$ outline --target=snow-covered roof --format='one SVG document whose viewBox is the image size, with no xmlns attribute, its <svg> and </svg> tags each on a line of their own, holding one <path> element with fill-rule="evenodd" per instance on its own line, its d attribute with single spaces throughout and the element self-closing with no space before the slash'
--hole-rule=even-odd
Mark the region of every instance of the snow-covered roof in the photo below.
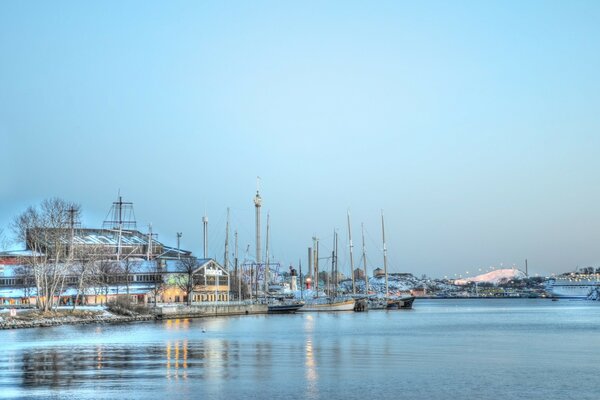
<svg viewBox="0 0 600 400">
<path fill-rule="evenodd" d="M 0 298 L 8 298 L 17 299 L 26 297 L 24 288 L 0 288 Z M 35 294 L 35 290 L 34 288 L 29 290 L 29 294 L 30 296 L 34 296 Z"/>
<path fill-rule="evenodd" d="M 134 273 L 156 273 L 156 260 L 150 260 L 136 259 L 131 262 L 136 262 L 136 267 Z M 160 269 L 161 272 L 168 273 L 177 273 L 181 272 L 180 263 L 181 261 L 177 259 L 167 259 L 165 260 L 158 261 L 162 266 Z M 198 259 L 197 262 L 198 268 L 201 268 L 209 263 L 215 260 L 208 258 L 210 259 Z"/>
<path fill-rule="evenodd" d="M 17 250 L 9 250 L 0 252 L 0 257 L 26 257 L 39 256 L 44 255 L 41 253 L 26 249 L 22 250 L 21 249 Z"/>
<path fill-rule="evenodd" d="M 104 295 L 108 293 L 109 295 L 122 294 L 127 294 L 127 287 L 123 284 L 119 285 L 112 285 L 107 287 L 99 288 L 86 288 L 84 292 L 87 296 L 100 295 Z M 152 284 L 129 284 L 129 295 L 146 294 L 155 288 Z M 64 290 L 61 296 L 76 296 L 78 290 L 74 287 L 69 287 Z"/>
<path fill-rule="evenodd" d="M 77 229 L 72 239 L 75 244 L 86 245 L 102 245 L 117 246 L 119 241 L 119 236 L 116 232 L 109 230 L 85 229 Z M 121 232 L 121 246 L 136 245 L 143 245 L 147 244 L 147 236 L 137 231 L 127 231 L 125 230 Z M 64 243 L 69 243 L 71 239 L 69 235 L 65 235 L 63 239 L 62 239 Z M 154 239 L 153 242 L 157 242 Z"/>
<path fill-rule="evenodd" d="M 125 285 L 112 285 L 105 288 L 87 288 L 85 291 L 85 295 L 91 296 L 96 295 L 106 295 L 127 294 L 127 289 Z M 9 299 L 7 298 L 17 299 L 26 297 L 25 290 L 24 288 L 0 288 L 0 298 Z M 131 284 L 129 287 L 129 295 L 136 295 L 147 294 L 155 288 L 150 284 Z M 61 294 L 61 296 L 76 296 L 77 292 L 77 289 L 73 287 L 67 287 Z M 30 288 L 28 292 L 28 296 L 35 296 L 35 288 Z"/>
</svg>

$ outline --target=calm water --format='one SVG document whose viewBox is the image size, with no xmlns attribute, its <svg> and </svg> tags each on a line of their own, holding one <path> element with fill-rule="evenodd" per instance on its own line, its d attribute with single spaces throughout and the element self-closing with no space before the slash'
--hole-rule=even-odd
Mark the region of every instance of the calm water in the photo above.
<svg viewBox="0 0 600 400">
<path fill-rule="evenodd" d="M 600 395 L 598 372 L 600 368 L 600 303 L 578 301 L 514 300 L 417 300 L 413 311 L 372 311 L 365 313 L 274 315 L 167 321 L 121 325 L 69 326 L 28 330 L 0 331 L 0 398 L 144 398 L 272 399 L 287 398 L 326 399 L 418 399 L 567 399 L 597 399 Z"/>
</svg>

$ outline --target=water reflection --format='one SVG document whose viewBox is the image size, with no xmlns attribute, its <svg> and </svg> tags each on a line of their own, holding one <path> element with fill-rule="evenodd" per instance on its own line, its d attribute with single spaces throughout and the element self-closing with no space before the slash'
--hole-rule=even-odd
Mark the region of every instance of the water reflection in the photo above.
<svg viewBox="0 0 600 400">
<path fill-rule="evenodd" d="M 579 309 L 542 308 L 513 302 L 494 309 L 494 304 L 463 301 L 456 306 L 421 306 L 412 313 L 369 312 L 360 314 L 275 316 L 166 321 L 128 325 L 83 326 L 0 332 L 0 396 L 49 398 L 57 396 L 75 398 L 228 398 L 232 399 L 295 398 L 321 399 L 334 398 L 392 398 L 403 392 L 434 399 L 453 397 L 504 398 L 553 398 L 552 393 L 544 390 L 550 380 L 588 399 L 595 389 L 595 373 L 600 344 L 597 322 L 600 318 L 600 307 Z M 478 393 L 467 390 L 471 381 L 478 382 Z M 509 387 L 502 382 L 515 382 Z"/>
<path fill-rule="evenodd" d="M 209 379 L 217 377 L 225 378 L 233 376 L 229 369 L 239 367 L 240 344 L 236 342 L 224 344 L 220 341 L 208 343 L 184 339 L 165 342 L 163 346 L 154 345 L 144 346 L 115 345 L 107 346 L 103 345 L 76 347 L 57 347 L 41 349 L 25 349 L 20 360 L 23 385 L 27 387 L 69 387 L 83 381 L 110 381 L 121 382 L 138 379 L 142 373 L 145 378 L 164 376 L 169 380 L 188 379 L 190 368 L 194 368 L 194 377 L 200 379 Z M 256 349 L 257 369 L 263 370 L 271 358 L 269 344 L 261 344 Z M 10 365 L 17 364 L 12 356 L 2 360 Z"/>
<path fill-rule="evenodd" d="M 318 389 L 317 385 L 318 377 L 313 347 L 314 320 L 314 316 L 309 313 L 306 317 L 304 325 L 305 339 L 305 367 L 306 389 L 307 397 L 313 399 L 318 398 Z"/>
</svg>

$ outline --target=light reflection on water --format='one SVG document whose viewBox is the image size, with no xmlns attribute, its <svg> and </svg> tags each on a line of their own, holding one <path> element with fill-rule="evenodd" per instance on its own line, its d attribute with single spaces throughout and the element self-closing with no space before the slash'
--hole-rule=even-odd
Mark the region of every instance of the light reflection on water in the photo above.
<svg viewBox="0 0 600 400">
<path fill-rule="evenodd" d="M 600 356 L 600 304 L 584 302 L 552 302 L 541 300 L 423 300 L 416 303 L 413 311 L 373 311 L 365 313 L 279 315 L 179 320 L 123 325 L 86 325 L 0 332 L 0 397 L 41 398 L 56 396 L 63 398 L 155 398 L 159 397 L 253 399 L 290 397 L 307 399 L 421 397 L 430 399 L 465 398 L 533 398 L 556 399 L 572 397 L 575 392 L 578 399 L 595 398 L 597 361 Z"/>
</svg>

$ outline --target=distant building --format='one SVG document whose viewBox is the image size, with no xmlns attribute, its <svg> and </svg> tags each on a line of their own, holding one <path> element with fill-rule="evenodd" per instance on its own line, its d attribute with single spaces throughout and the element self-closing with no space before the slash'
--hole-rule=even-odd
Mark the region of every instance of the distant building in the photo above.
<svg viewBox="0 0 600 400">
<path fill-rule="evenodd" d="M 362 269 L 358 268 L 357 267 L 354 271 L 354 279 L 357 280 L 364 280 L 364 273 Z"/>
<path fill-rule="evenodd" d="M 385 273 L 383 269 L 378 267 L 379 268 L 374 269 L 373 272 L 373 276 L 376 277 L 380 277 L 385 275 Z"/>
</svg>

